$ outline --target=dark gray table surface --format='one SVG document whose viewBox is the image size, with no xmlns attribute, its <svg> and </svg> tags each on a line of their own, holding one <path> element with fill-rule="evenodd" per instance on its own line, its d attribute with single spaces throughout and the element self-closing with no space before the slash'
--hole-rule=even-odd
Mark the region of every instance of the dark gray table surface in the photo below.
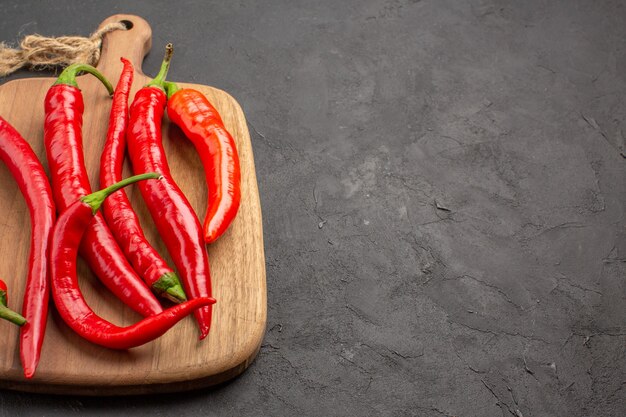
<svg viewBox="0 0 626 417">
<path fill-rule="evenodd" d="M 136 13 L 151 22 L 155 46 L 171 41 L 177 46 L 170 78 L 215 86 L 231 93 L 243 106 L 251 131 L 262 203 L 268 290 L 268 324 L 264 344 L 254 364 L 241 377 L 217 389 L 170 395 L 115 398 L 60 397 L 0 391 L 0 416 L 128 415 L 311 416 L 622 416 L 626 414 L 625 308 L 626 234 L 624 215 L 626 121 L 626 4 L 618 1 L 452 1 L 418 0 L 218 2 L 189 1 L 85 2 L 3 1 L 0 39 L 13 44 L 24 34 L 90 34 L 104 18 L 116 13 Z M 155 74 L 161 57 L 161 48 L 144 62 L 145 73 Z M 0 81 L 31 75 L 24 71 Z"/>
</svg>

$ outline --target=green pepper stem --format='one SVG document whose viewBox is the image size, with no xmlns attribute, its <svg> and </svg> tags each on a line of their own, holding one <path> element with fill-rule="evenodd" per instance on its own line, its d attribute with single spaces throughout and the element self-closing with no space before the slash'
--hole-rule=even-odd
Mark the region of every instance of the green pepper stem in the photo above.
<svg viewBox="0 0 626 417">
<path fill-rule="evenodd" d="M 175 303 L 180 303 L 188 300 L 177 275 L 173 272 L 169 272 L 162 275 L 157 281 L 153 283 L 151 287 L 157 294 L 166 298 Z"/>
<path fill-rule="evenodd" d="M 166 90 L 168 100 L 177 92 L 181 89 L 178 85 L 173 82 L 165 82 L 164 84 L 165 92 Z"/>
<path fill-rule="evenodd" d="M 151 179 L 160 179 L 162 174 L 154 173 L 145 173 L 126 178 L 110 186 L 85 196 L 80 199 L 83 202 L 89 205 L 92 209 L 93 215 L 97 212 L 104 201 L 108 196 L 126 186 L 142 180 Z"/>
<path fill-rule="evenodd" d="M 0 319 L 4 319 L 13 323 L 19 326 L 23 326 L 27 321 L 23 316 L 12 310 L 8 308 L 3 305 L 0 305 Z"/>
<path fill-rule="evenodd" d="M 150 82 L 145 87 L 155 87 L 160 89 L 165 90 L 164 85 L 169 69 L 173 53 L 173 47 L 172 43 L 168 43 L 165 48 L 166 49 L 164 58 L 162 62 L 160 70 L 156 77 Z"/>
<path fill-rule="evenodd" d="M 93 75 L 104 84 L 108 91 L 111 96 L 113 95 L 114 91 L 113 87 L 110 82 L 106 79 L 102 73 L 92 66 L 85 64 L 72 64 L 64 69 L 58 78 L 54 85 L 69 85 L 78 88 L 78 85 L 76 79 L 77 73 L 82 72 L 89 73 Z"/>
</svg>

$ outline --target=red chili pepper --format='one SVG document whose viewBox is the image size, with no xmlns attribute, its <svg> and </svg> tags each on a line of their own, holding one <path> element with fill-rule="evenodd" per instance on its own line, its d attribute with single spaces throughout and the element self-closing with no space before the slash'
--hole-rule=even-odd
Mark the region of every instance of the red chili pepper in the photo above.
<svg viewBox="0 0 626 417">
<path fill-rule="evenodd" d="M 84 162 L 82 142 L 82 117 L 84 106 L 81 92 L 76 85 L 76 73 L 80 71 L 91 73 L 101 80 L 112 94 L 113 88 L 96 69 L 87 65 L 75 64 L 69 66 L 62 72 L 57 81 L 49 90 L 45 99 L 44 141 L 50 170 L 55 201 L 59 210 L 63 210 L 79 198 L 89 194 L 91 190 Z M 96 275 L 119 299 L 142 315 L 148 316 L 160 313 L 162 308 L 152 293 L 136 274 L 124 256 L 101 215 L 97 214 L 90 224 L 81 245 L 81 254 L 86 260 Z"/>
<path fill-rule="evenodd" d="M 49 245 L 55 218 L 55 208 L 48 178 L 41 163 L 26 140 L 20 135 L 18 131 L 0 116 L 0 159 L 4 162 L 15 179 L 19 188 L 27 203 L 29 209 L 31 226 L 31 235 L 28 265 L 29 270 L 24 295 L 22 313 L 29 324 L 22 327 L 20 333 L 20 354 L 25 377 L 30 379 L 34 374 L 39 361 L 47 320 L 49 297 Z"/>
<path fill-rule="evenodd" d="M 211 287 L 208 255 L 203 242 L 201 225 L 190 204 L 171 176 L 161 141 L 161 125 L 166 99 L 163 83 L 168 70 L 172 52 L 171 44 L 168 44 L 167 53 L 159 73 L 153 81 L 138 91 L 130 108 L 130 121 L 127 135 L 129 155 L 135 172 L 161 172 L 164 178 L 162 180 L 139 183 L 139 188 L 158 230 L 164 241 L 178 270 L 181 274 L 187 295 L 191 298 L 211 296 Z M 212 308 L 206 307 L 194 312 L 199 325 L 202 339 L 209 333 Z"/>
<path fill-rule="evenodd" d="M 59 217 L 53 232 L 51 252 L 52 293 L 55 304 L 60 315 L 71 328 L 82 337 L 94 343 L 113 349 L 127 349 L 144 344 L 158 337 L 195 309 L 212 304 L 216 301 L 211 298 L 199 298 L 177 305 L 154 316 L 148 317 L 133 325 L 126 327 L 119 327 L 97 316 L 86 303 L 78 285 L 76 273 L 76 262 L 78 247 L 85 232 L 106 197 L 122 187 L 143 179 L 159 178 L 159 174 L 149 173 L 128 178 L 109 187 L 83 197 L 67 208 Z"/>
<path fill-rule="evenodd" d="M 187 137 L 194 145 L 203 163 L 208 191 L 208 201 L 204 224 L 204 237 L 206 243 L 211 243 L 224 233 L 236 215 L 239 207 L 241 197 L 240 184 L 240 169 L 237 151 L 234 140 L 226 129 L 218 112 L 208 100 L 204 94 L 194 89 L 180 89 L 175 83 L 167 82 L 166 87 L 168 97 L 167 108 L 169 119 L 181 128 Z"/>
<path fill-rule="evenodd" d="M 136 214 L 131 205 L 129 200 L 123 190 L 115 193 L 105 200 L 103 207 L 104 216 L 110 229 L 125 255 L 133 267 L 154 292 L 176 303 L 185 301 L 186 297 L 179 280 L 175 273 L 146 239 Z M 100 170 L 100 187 L 107 187 L 121 180 L 126 144 L 125 136 L 128 123 L 128 98 L 133 78 L 133 65 L 127 60 L 121 57 L 124 67 L 115 90 L 109 122 L 108 132 L 101 159 Z"/>
<path fill-rule="evenodd" d="M 16 312 L 8 308 L 8 295 L 6 283 L 2 280 L 0 280 L 0 318 L 11 322 L 19 326 L 23 326 L 27 324 L 27 320 L 22 316 Z"/>
</svg>

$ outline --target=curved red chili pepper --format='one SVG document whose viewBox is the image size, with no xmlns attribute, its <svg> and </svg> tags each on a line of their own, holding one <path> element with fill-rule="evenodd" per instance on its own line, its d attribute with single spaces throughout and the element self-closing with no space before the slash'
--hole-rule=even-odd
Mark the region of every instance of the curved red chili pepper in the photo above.
<svg viewBox="0 0 626 417">
<path fill-rule="evenodd" d="M 152 82 L 138 91 L 130 108 L 130 119 L 127 136 L 129 155 L 135 172 L 160 172 L 164 178 L 159 181 L 142 182 L 138 186 L 159 232 L 162 237 L 175 264 L 182 277 L 186 293 L 191 298 L 211 296 L 210 272 L 207 252 L 203 242 L 201 225 L 190 204 L 171 176 L 161 141 L 161 123 L 165 107 L 166 95 L 162 87 L 171 57 L 171 44 L 159 74 Z M 194 312 L 199 325 L 202 339 L 209 333 L 212 309 L 206 306 Z"/>
<path fill-rule="evenodd" d="M 29 269 L 23 301 L 22 314 L 29 323 L 22 327 L 20 333 L 20 354 L 25 377 L 30 379 L 34 374 L 38 364 L 46 328 L 49 298 L 49 245 L 55 218 L 55 208 L 48 178 L 41 163 L 26 140 L 7 121 L 0 117 L 0 158 L 8 167 L 28 205 L 31 225 L 31 234 L 29 258 L 28 263 Z"/>
<path fill-rule="evenodd" d="M 211 298 L 199 298 L 177 305 L 154 316 L 148 317 L 133 325 L 126 327 L 119 327 L 99 317 L 89 308 L 79 288 L 76 272 L 76 262 L 78 247 L 85 232 L 106 196 L 126 185 L 143 179 L 158 178 L 160 174 L 142 174 L 124 180 L 112 186 L 83 197 L 67 208 L 59 217 L 53 232 L 51 251 L 52 270 L 51 268 L 53 298 L 59 314 L 72 329 L 82 337 L 94 343 L 113 349 L 127 349 L 144 344 L 158 337 L 195 309 L 212 304 L 216 301 Z"/>
<path fill-rule="evenodd" d="M 240 166 L 236 146 L 232 137 L 226 129 L 219 114 L 203 93 L 196 90 L 187 88 L 181 90 L 173 83 L 166 83 L 168 97 L 167 110 L 170 120 L 181 128 L 187 137 L 194 144 L 203 164 L 208 191 L 208 201 L 204 224 L 204 237 L 206 243 L 212 243 L 225 232 L 237 214 L 241 198 L 240 183 Z"/>
<path fill-rule="evenodd" d="M 105 200 L 103 207 L 103 213 L 109 227 L 125 255 L 135 270 L 157 295 L 161 295 L 176 303 L 185 301 L 186 297 L 179 280 L 175 273 L 146 239 L 136 214 L 129 200 L 124 191 L 115 193 Z M 125 136 L 128 123 L 128 98 L 133 78 L 133 67 L 129 60 L 121 58 L 124 66 L 115 90 L 109 122 L 108 132 L 101 159 L 100 170 L 100 187 L 107 187 L 121 180 L 126 144 Z"/>
<path fill-rule="evenodd" d="M 19 326 L 23 326 L 28 323 L 25 318 L 18 313 L 8 308 L 8 295 L 6 283 L 2 280 L 0 280 L 0 318 L 11 322 Z"/>
<path fill-rule="evenodd" d="M 62 211 L 79 198 L 90 193 L 91 189 L 84 162 L 82 142 L 82 117 L 84 106 L 81 92 L 76 85 L 75 76 L 78 71 L 85 71 L 104 79 L 95 68 L 87 65 L 76 64 L 68 67 L 61 73 L 57 82 L 49 90 L 45 99 L 44 141 L 51 175 L 53 193 L 58 209 Z M 162 308 L 152 293 L 136 274 L 124 256 L 100 214 L 97 214 L 86 231 L 85 238 L 81 244 L 81 254 L 98 277 L 119 299 L 142 315 L 148 316 L 160 313 Z M 111 93 L 112 89 L 107 80 L 106 85 Z"/>
</svg>

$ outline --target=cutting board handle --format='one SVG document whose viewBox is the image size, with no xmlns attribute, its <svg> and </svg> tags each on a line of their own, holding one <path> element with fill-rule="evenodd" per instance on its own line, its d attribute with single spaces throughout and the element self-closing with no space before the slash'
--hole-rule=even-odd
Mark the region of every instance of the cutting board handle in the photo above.
<svg viewBox="0 0 626 417">
<path fill-rule="evenodd" d="M 143 59 L 151 49 L 152 37 L 152 31 L 150 26 L 147 21 L 137 15 L 118 14 L 109 17 L 100 24 L 100 28 L 110 23 L 121 22 L 125 23 L 129 30 L 117 30 L 110 32 L 105 35 L 103 40 L 100 59 L 96 66 L 107 78 L 113 82 L 118 79 L 122 68 L 120 57 L 123 57 L 131 61 L 137 74 L 143 74 L 141 70 Z"/>
</svg>

